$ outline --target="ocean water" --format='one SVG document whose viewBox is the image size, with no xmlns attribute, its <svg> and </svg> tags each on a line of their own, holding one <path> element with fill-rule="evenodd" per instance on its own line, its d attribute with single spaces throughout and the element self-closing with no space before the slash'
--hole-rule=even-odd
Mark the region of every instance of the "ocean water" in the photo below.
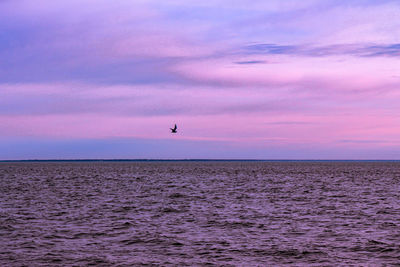
<svg viewBox="0 0 400 267">
<path fill-rule="evenodd" d="M 262 266 L 400 266 L 400 163 L 394 162 L 65 162 L 0 163 L 0 266 Z"/>
</svg>

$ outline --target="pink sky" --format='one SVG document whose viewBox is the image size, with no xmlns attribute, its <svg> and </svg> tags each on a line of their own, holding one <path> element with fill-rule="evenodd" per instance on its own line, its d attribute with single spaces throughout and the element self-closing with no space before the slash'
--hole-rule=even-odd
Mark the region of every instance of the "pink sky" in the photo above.
<svg viewBox="0 0 400 267">
<path fill-rule="evenodd" d="M 0 2 L 0 69 L 0 159 L 65 158 L 234 158 L 277 159 L 400 159 L 400 71 L 400 38 L 399 1 L 341 1 L 254 1 L 251 6 L 245 1 L 215 1 L 209 4 L 198 1 L 76 1 L 16 0 Z M 178 135 L 171 135 L 168 128 L 178 123 Z"/>
</svg>

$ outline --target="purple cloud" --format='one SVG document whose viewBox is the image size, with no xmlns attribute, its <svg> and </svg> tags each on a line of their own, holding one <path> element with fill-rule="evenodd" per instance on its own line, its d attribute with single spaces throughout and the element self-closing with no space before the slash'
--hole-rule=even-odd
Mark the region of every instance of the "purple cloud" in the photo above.
<svg viewBox="0 0 400 267">
<path fill-rule="evenodd" d="M 244 47 L 244 52 L 251 55 L 256 54 L 271 54 L 294 55 L 316 57 L 321 57 L 343 55 L 348 55 L 362 57 L 370 57 L 387 56 L 396 57 L 400 56 L 400 44 L 394 44 L 370 45 L 366 44 L 338 45 L 318 46 L 296 45 L 261 44 L 248 45 Z"/>
</svg>

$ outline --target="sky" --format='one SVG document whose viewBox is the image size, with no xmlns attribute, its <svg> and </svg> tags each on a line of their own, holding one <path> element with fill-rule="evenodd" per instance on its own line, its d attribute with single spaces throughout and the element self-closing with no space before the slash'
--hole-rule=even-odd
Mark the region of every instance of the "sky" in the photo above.
<svg viewBox="0 0 400 267">
<path fill-rule="evenodd" d="M 0 159 L 136 159 L 141 158 L 164 159 L 214 158 L 229 159 L 400 159 L 400 2 L 385 0 L 251 0 L 215 0 L 211 1 L 189 0 L 0 0 Z M 177 123 L 179 132 L 172 135 L 168 129 Z"/>
</svg>

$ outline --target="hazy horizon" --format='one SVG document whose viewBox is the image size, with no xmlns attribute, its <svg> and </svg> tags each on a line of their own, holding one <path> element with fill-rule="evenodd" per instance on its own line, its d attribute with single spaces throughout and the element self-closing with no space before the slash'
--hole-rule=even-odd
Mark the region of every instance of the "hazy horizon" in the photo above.
<svg viewBox="0 0 400 267">
<path fill-rule="evenodd" d="M 6 159 L 0 160 L 0 162 L 6 163 L 9 162 L 159 162 L 157 161 L 164 162 L 214 162 L 212 161 L 219 162 L 400 162 L 400 160 L 390 159 L 324 159 L 269 159 L 231 158 L 169 158 L 171 159 L 163 158 L 74 158 L 55 158 L 51 159 L 51 158 L 36 159 L 32 158 L 33 159 Z"/>
</svg>

